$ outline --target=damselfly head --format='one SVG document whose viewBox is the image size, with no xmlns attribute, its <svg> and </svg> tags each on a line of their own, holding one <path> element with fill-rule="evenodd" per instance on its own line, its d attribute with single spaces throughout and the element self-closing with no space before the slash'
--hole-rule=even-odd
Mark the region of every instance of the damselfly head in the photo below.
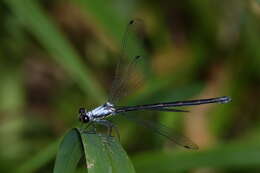
<svg viewBox="0 0 260 173">
<path fill-rule="evenodd" d="M 86 109 L 82 108 L 80 108 L 79 111 L 79 120 L 84 123 L 88 123 L 89 121 L 89 117 L 88 117 Z"/>
</svg>

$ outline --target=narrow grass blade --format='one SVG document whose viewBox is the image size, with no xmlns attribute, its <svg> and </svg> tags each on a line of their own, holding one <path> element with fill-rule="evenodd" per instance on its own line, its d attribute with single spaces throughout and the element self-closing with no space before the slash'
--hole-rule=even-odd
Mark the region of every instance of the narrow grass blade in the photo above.
<svg viewBox="0 0 260 173">
<path fill-rule="evenodd" d="M 47 15 L 37 2 L 39 1 L 27 0 L 22 1 L 18 0 L 7 0 L 5 1 L 20 22 L 39 42 L 47 51 L 55 61 L 56 61 L 61 65 L 70 73 L 72 77 L 84 91 L 91 95 L 94 99 L 100 102 L 104 100 L 104 92 L 100 86 L 99 86 L 94 78 L 88 70 L 83 64 L 80 60 L 79 56 L 71 46 L 68 41 L 59 29 L 55 25 L 51 18 L 47 16 Z"/>
</svg>

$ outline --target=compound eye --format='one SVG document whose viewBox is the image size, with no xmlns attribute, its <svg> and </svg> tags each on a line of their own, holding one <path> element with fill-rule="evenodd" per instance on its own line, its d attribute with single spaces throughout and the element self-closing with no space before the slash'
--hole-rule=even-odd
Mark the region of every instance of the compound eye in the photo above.
<svg viewBox="0 0 260 173">
<path fill-rule="evenodd" d="M 89 121 L 89 117 L 88 116 L 84 116 L 83 118 L 83 122 L 86 123 L 90 122 Z"/>
<path fill-rule="evenodd" d="M 85 109 L 83 108 L 79 108 L 79 114 L 84 114 L 85 113 Z"/>
</svg>

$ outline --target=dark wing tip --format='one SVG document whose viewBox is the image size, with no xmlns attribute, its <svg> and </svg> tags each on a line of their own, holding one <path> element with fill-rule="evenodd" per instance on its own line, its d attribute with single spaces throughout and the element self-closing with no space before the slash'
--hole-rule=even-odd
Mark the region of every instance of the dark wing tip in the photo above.
<svg viewBox="0 0 260 173">
<path fill-rule="evenodd" d="M 191 111 L 185 110 L 173 109 L 175 112 L 189 112 Z"/>
<path fill-rule="evenodd" d="M 191 144 L 193 145 L 184 145 L 183 147 L 187 149 L 198 150 L 200 148 L 195 144 Z"/>
<path fill-rule="evenodd" d="M 134 23 L 134 20 L 130 20 L 129 25 L 130 23 L 130 25 Z"/>
</svg>

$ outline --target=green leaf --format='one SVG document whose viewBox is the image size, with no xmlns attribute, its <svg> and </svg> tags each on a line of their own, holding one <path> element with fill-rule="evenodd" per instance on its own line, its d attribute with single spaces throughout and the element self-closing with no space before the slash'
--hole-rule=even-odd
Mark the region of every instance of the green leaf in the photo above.
<svg viewBox="0 0 260 173">
<path fill-rule="evenodd" d="M 61 143 L 57 155 L 54 168 L 54 173 L 70 173 L 75 172 L 77 165 L 80 159 L 83 155 L 83 152 L 81 140 L 80 136 L 77 130 L 76 129 L 72 129 L 66 134 Z"/>
<path fill-rule="evenodd" d="M 129 159 L 126 153 L 116 139 L 112 137 L 108 137 L 107 135 L 100 135 L 88 133 L 83 131 L 84 130 L 79 130 L 81 135 L 84 149 L 88 171 L 90 173 L 106 173 L 108 172 L 119 173 L 123 172 L 128 173 L 134 173 L 135 171 L 132 164 Z"/>
<path fill-rule="evenodd" d="M 82 130 L 81 135 L 81 136 L 84 148 L 86 160 L 86 162 L 88 170 L 89 173 L 104 172 L 112 172 L 112 166 L 108 155 L 107 154 L 106 148 L 104 144 L 103 145 L 102 140 L 98 135 L 94 134 L 92 134 L 84 133 Z"/>
<path fill-rule="evenodd" d="M 123 172 L 128 173 L 134 173 L 135 171 L 132 164 L 129 159 L 126 153 L 118 142 L 114 137 L 110 137 L 106 135 L 99 134 L 86 132 L 81 129 L 73 129 L 67 133 L 64 138 L 61 144 L 57 155 L 54 169 L 54 173 L 58 173 L 75 172 L 79 161 L 82 156 L 85 156 L 86 163 L 86 167 L 81 168 L 81 172 L 84 172 L 84 169 L 91 173 L 106 173 L 108 172 L 119 173 Z"/>
<path fill-rule="evenodd" d="M 105 144 L 107 148 L 109 156 L 110 156 L 112 162 L 113 168 L 113 172 L 118 173 L 125 172 L 134 173 L 135 171 L 133 166 L 128 157 L 126 153 L 122 147 L 120 143 L 117 142 L 114 138 L 110 138 L 110 142 L 106 142 Z"/>
</svg>

